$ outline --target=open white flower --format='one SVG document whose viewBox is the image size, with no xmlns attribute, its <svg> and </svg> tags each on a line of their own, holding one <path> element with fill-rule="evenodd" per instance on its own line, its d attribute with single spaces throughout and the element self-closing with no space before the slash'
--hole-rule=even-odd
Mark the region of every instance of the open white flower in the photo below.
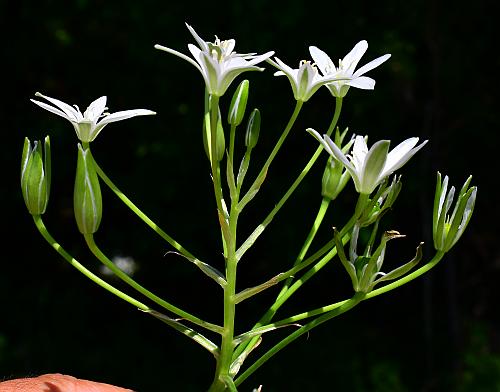
<svg viewBox="0 0 500 392">
<path fill-rule="evenodd" d="M 368 47 L 367 41 L 363 40 L 356 44 L 354 48 L 341 60 L 339 60 L 339 66 L 336 68 L 331 59 L 326 53 L 314 46 L 309 47 L 310 54 L 323 75 L 326 76 L 334 75 L 340 78 L 346 78 L 326 85 L 331 92 L 333 96 L 341 98 L 346 95 L 350 86 L 362 89 L 374 89 L 375 81 L 371 78 L 362 75 L 378 66 L 390 58 L 391 54 L 386 54 L 372 61 L 355 71 L 356 66 L 366 51 Z"/>
<path fill-rule="evenodd" d="M 208 93 L 219 97 L 223 95 L 233 80 L 240 74 L 246 71 L 261 71 L 264 69 L 255 65 L 274 55 L 273 50 L 262 55 L 255 56 L 255 53 L 241 54 L 234 52 L 235 43 L 234 39 L 225 40 L 221 41 L 217 36 L 214 43 L 204 41 L 195 31 L 190 25 L 186 24 L 188 29 L 198 44 L 199 48 L 192 44 L 188 44 L 188 48 L 195 60 L 173 49 L 160 45 L 155 45 L 156 49 L 162 50 L 175 55 L 187 61 L 196 67 L 202 75 L 205 81 Z"/>
<path fill-rule="evenodd" d="M 268 59 L 268 62 L 280 70 L 273 75 L 280 76 L 284 75 L 288 77 L 294 94 L 294 98 L 298 101 L 306 102 L 320 87 L 327 84 L 327 83 L 341 79 L 348 81 L 343 76 L 331 75 L 321 76 L 318 71 L 315 65 L 308 61 L 301 61 L 298 69 L 293 69 L 281 61 L 279 58 L 275 57 L 275 61 Z"/>
<path fill-rule="evenodd" d="M 97 99 L 90 104 L 83 114 L 75 104 L 74 107 L 54 98 L 49 97 L 37 92 L 35 96 L 43 98 L 53 104 L 54 106 L 32 99 L 31 101 L 41 107 L 70 121 L 74 127 L 79 140 L 87 143 L 93 141 L 103 128 L 110 123 L 123 120 L 137 116 L 148 115 L 153 115 L 157 113 L 144 109 L 138 109 L 115 112 L 116 113 L 104 113 L 106 106 L 107 97 L 103 96 Z"/>
<path fill-rule="evenodd" d="M 328 153 L 346 167 L 354 181 L 357 192 L 363 194 L 371 194 L 381 182 L 395 171 L 400 168 L 417 152 L 427 143 L 427 140 L 415 147 L 419 139 L 415 137 L 405 140 L 389 152 L 390 140 L 382 140 L 377 142 L 368 150 L 365 137 L 360 136 L 356 136 L 351 155 L 345 155 L 325 133 L 322 138 L 320 134 L 309 127 L 308 132 L 312 134 L 323 146 Z"/>
</svg>

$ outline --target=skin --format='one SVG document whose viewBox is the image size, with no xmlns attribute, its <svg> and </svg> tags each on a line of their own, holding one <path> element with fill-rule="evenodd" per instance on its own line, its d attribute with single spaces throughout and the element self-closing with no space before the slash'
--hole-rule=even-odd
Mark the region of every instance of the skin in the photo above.
<svg viewBox="0 0 500 392">
<path fill-rule="evenodd" d="M 46 374 L 41 376 L 32 378 L 23 378 L 0 382 L 0 392 L 132 392 L 132 390 L 113 386 L 112 385 L 78 379 L 71 376 L 59 374 Z"/>
</svg>

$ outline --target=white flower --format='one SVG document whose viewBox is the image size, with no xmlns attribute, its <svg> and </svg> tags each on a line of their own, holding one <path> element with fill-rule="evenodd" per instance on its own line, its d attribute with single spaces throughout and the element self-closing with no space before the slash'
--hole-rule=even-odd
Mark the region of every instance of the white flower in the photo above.
<svg viewBox="0 0 500 392">
<path fill-rule="evenodd" d="M 415 137 L 405 140 L 389 152 L 390 141 L 386 140 L 382 140 L 377 142 L 368 150 L 365 138 L 361 136 L 356 136 L 351 155 L 345 155 L 325 133 L 322 139 L 318 132 L 309 128 L 308 130 L 323 146 L 327 152 L 346 167 L 354 181 L 357 192 L 364 194 L 371 194 L 379 184 L 388 176 L 401 167 L 417 152 L 427 143 L 427 140 L 415 147 L 419 139 Z"/>
<path fill-rule="evenodd" d="M 268 62 L 280 70 L 273 75 L 280 76 L 284 75 L 288 77 L 294 94 L 294 98 L 298 101 L 306 102 L 320 87 L 330 82 L 345 78 L 332 75 L 321 76 L 318 71 L 315 65 L 308 61 L 301 61 L 298 69 L 293 69 L 281 61 L 279 58 L 275 57 L 275 61 L 268 59 Z"/>
<path fill-rule="evenodd" d="M 255 53 L 241 54 L 234 52 L 235 43 L 234 39 L 225 40 L 221 41 L 217 36 L 214 43 L 207 42 L 200 38 L 193 28 L 186 23 L 188 29 L 198 44 L 199 48 L 192 44 L 188 44 L 188 48 L 195 60 L 177 51 L 161 45 L 155 45 L 155 48 L 162 50 L 175 55 L 187 61 L 193 65 L 199 70 L 203 77 L 209 94 L 217 96 L 222 96 L 225 92 L 233 80 L 240 74 L 246 71 L 261 71 L 264 69 L 255 65 L 265 60 L 275 53 L 271 51 L 257 57 Z"/>
<path fill-rule="evenodd" d="M 106 96 L 102 96 L 91 103 L 83 114 L 76 105 L 74 107 L 54 98 L 49 97 L 37 92 L 35 96 L 43 98 L 53 104 L 54 106 L 32 99 L 31 101 L 41 107 L 70 121 L 74 126 L 78 139 L 83 142 L 89 142 L 93 141 L 103 128 L 110 123 L 123 120 L 137 116 L 148 115 L 153 115 L 157 113 L 144 109 L 138 109 L 115 112 L 116 113 L 103 113 L 106 109 Z"/>
<path fill-rule="evenodd" d="M 366 51 L 368 47 L 367 41 L 363 40 L 356 44 L 354 48 L 341 60 L 339 60 L 339 66 L 336 67 L 329 56 L 324 52 L 314 46 L 309 47 L 311 56 L 324 76 L 334 75 L 338 77 L 347 78 L 344 80 L 338 81 L 327 84 L 328 89 L 330 90 L 333 96 L 341 98 L 346 95 L 350 86 L 362 89 L 374 89 L 375 84 L 375 80 L 362 75 L 378 66 L 390 58 L 391 54 L 386 54 L 372 61 L 355 71 L 356 66 Z"/>
</svg>

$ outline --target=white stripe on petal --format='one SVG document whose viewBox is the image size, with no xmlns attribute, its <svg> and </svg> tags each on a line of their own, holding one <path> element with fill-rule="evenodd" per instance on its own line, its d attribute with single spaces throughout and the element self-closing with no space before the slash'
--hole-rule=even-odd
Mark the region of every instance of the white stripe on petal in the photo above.
<svg viewBox="0 0 500 392">
<path fill-rule="evenodd" d="M 82 114 L 77 110 L 71 106 L 59 100 L 40 94 L 42 93 L 36 92 L 35 96 L 41 97 L 47 100 L 56 106 L 63 111 L 66 115 L 68 120 L 73 121 L 78 121 L 82 119 Z"/>
</svg>

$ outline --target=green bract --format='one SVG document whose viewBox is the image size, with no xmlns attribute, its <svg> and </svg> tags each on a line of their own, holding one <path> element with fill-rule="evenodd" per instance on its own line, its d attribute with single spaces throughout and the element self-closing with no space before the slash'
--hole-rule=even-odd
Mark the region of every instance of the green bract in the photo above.
<svg viewBox="0 0 500 392">
<path fill-rule="evenodd" d="M 433 233 L 434 247 L 438 250 L 447 252 L 452 248 L 462 235 L 466 228 L 472 215 L 475 203 L 477 191 L 477 187 L 469 187 L 471 176 L 466 180 L 458 195 L 455 206 L 451 215 L 449 213 L 455 194 L 455 189 L 453 185 L 447 193 L 449 177 L 447 175 L 441 183 L 441 175 L 438 171 L 434 204 L 433 217 Z"/>
<path fill-rule="evenodd" d="M 44 142 L 44 154 L 42 154 L 40 141 L 35 141 L 33 148 L 28 138 L 25 138 L 24 146 L 22 155 L 21 172 L 21 187 L 24 200 L 30 214 L 35 215 L 40 215 L 44 213 L 46 209 L 49 197 L 51 172 L 50 165 L 50 140 L 47 135 Z"/>
<path fill-rule="evenodd" d="M 98 176 L 96 172 L 91 154 L 88 148 L 84 148 L 78 143 L 78 155 L 77 166 L 74 190 L 74 212 L 79 231 L 83 234 L 94 234 L 98 229 L 102 215 L 102 199 Z"/>
</svg>

